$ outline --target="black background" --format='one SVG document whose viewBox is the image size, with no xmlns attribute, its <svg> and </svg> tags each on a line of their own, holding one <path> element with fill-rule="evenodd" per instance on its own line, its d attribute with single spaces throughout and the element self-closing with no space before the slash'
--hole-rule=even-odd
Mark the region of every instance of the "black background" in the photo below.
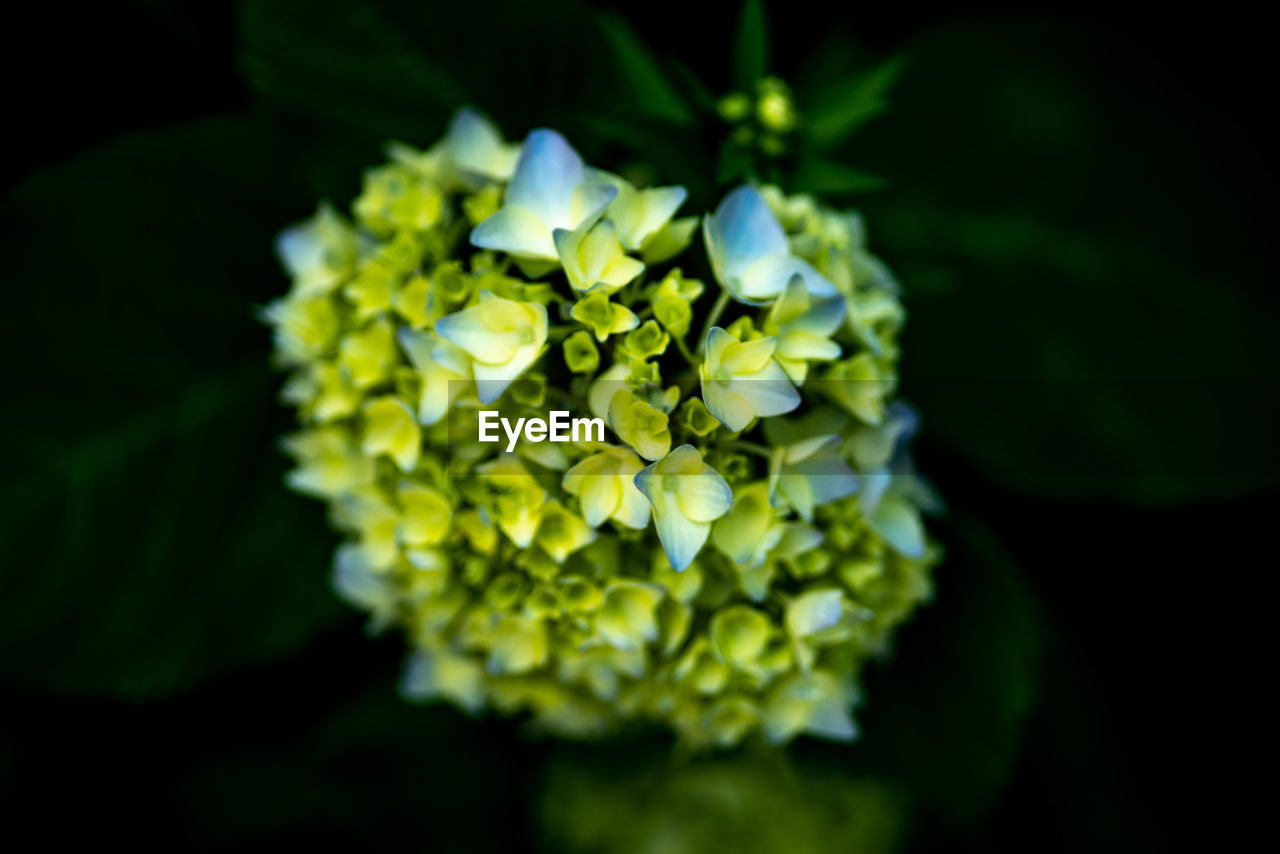
<svg viewBox="0 0 1280 854">
<path fill-rule="evenodd" d="M 851 162 L 887 177 L 889 189 L 856 201 L 907 289 L 905 392 L 925 415 L 918 460 L 951 506 L 936 532 L 954 558 L 939 570 L 938 601 L 904 630 L 893 666 L 871 676 L 856 767 L 893 774 L 922 790 L 909 850 L 1145 850 L 1228 845 L 1262 795 L 1238 769 L 1264 763 L 1255 700 L 1273 669 L 1256 666 L 1274 564 L 1276 386 L 1267 355 L 1277 313 L 1272 118 L 1274 95 L 1268 28 L 1239 10 L 973 10 L 932 11 L 910 4 L 784 4 L 770 13 L 775 69 L 789 78 L 833 32 L 871 59 L 906 47 L 913 60 L 890 109 L 851 146 Z M 170 139 L 144 136 L 181 123 L 272 109 L 243 75 L 244 34 L 236 6 L 141 3 L 29 8 L 6 53 L 7 175 L 4 355 L 10 388 L 0 620 L 0 784 L 7 837 L 88 843 L 112 838 L 203 849 L 336 841 L 462 850 L 560 848 L 539 823 L 537 801 L 548 761 L 602 762 L 588 750 L 526 740 L 511 724 L 403 705 L 392 692 L 402 651 L 398 639 L 366 640 L 358 617 L 329 600 L 323 510 L 284 493 L 272 440 L 290 421 L 273 405 L 266 336 L 249 311 L 285 287 L 270 269 L 270 237 L 323 193 L 349 198 L 389 127 L 332 135 L 293 101 L 266 119 L 267 136 L 196 143 L 194 151 L 246 158 L 237 178 L 201 173 L 199 154 L 172 171 L 138 166 L 175 156 Z M 726 87 L 735 16 L 661 1 L 628 8 L 628 20 L 658 54 L 680 59 L 719 91 Z M 973 232 L 911 211 L 947 211 L 1050 224 L 1063 239 L 1031 262 L 949 236 Z M 91 454 L 143 454 L 100 480 L 87 465 L 90 498 L 40 492 L 43 464 L 94 441 Z M 223 396 L 236 406 L 194 438 L 153 436 L 131 418 L 186 388 L 178 422 Z M 515 137 L 538 118 L 538 105 L 514 89 L 510 103 L 480 102 Z M 502 9 L 450 12 L 498 45 L 552 36 L 501 31 Z M 970 810 L 967 776 L 944 769 L 989 760 L 1000 766 Z M 1066 267 L 1095 251 L 1096 288 L 1062 290 Z M 927 706 L 936 731 L 877 737 Z M 1115 433 L 1111 395 L 1138 414 Z M 624 759 L 652 749 L 643 736 L 615 748 Z M 561 27 L 565 7 L 547 7 L 546 33 Z M 190 580 L 229 569 L 225 585 Z M 221 180 L 218 201 L 206 204 L 204 187 Z M 128 192 L 135 167 L 147 192 Z M 476 65 L 504 62 L 500 46 Z M 147 266 L 168 278 L 153 289 Z"/>
</svg>

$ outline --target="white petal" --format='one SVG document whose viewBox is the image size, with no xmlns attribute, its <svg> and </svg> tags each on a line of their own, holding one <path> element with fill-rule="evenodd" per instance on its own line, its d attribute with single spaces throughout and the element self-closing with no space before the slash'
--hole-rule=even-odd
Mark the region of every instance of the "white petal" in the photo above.
<svg viewBox="0 0 1280 854">
<path fill-rule="evenodd" d="M 840 346 L 823 335 L 801 329 L 790 328 L 779 335 L 778 353 L 784 358 L 795 360 L 831 360 L 839 357 L 841 353 Z"/>
<path fill-rule="evenodd" d="M 551 230 L 541 218 L 523 206 L 509 205 L 500 209 L 480 223 L 472 231 L 470 237 L 472 244 L 480 248 L 497 250 L 524 257 L 550 260 L 554 261 L 557 257 L 556 249 Z"/>
<path fill-rule="evenodd" d="M 675 480 L 675 489 L 677 496 L 677 502 L 682 513 L 695 522 L 707 523 L 716 520 L 729 511 L 733 502 L 733 493 L 727 482 L 718 474 L 711 470 L 704 473 L 688 475 L 667 475 Z"/>
<path fill-rule="evenodd" d="M 566 221 L 562 224 L 557 222 L 552 224 L 557 227 L 564 227 L 577 229 L 590 226 L 597 220 L 616 195 L 617 191 L 615 187 L 604 183 L 583 183 L 574 188 Z"/>
<path fill-rule="evenodd" d="M 514 357 L 520 346 L 518 333 L 511 330 L 496 331 L 487 326 L 479 305 L 439 319 L 435 324 L 435 332 L 446 340 L 460 348 L 477 360 L 477 367 L 481 362 L 493 365 L 504 365 Z"/>
<path fill-rule="evenodd" d="M 687 198 L 687 190 L 680 186 L 671 186 L 644 190 L 637 193 L 636 203 L 640 206 L 639 215 L 622 236 L 624 244 L 628 249 L 639 249 L 644 242 L 670 219 Z"/>
<path fill-rule="evenodd" d="M 582 486 L 579 494 L 581 508 L 584 520 L 592 527 L 598 527 L 616 510 L 621 498 L 622 479 L 611 472 L 582 475 Z"/>
<path fill-rule="evenodd" d="M 794 509 L 799 517 L 806 522 L 812 522 L 814 502 L 814 491 L 809 481 L 804 476 L 784 474 L 777 479 L 776 486 L 777 490 Z"/>
<path fill-rule="evenodd" d="M 786 625 L 794 635 L 801 637 L 813 634 L 840 621 L 842 614 L 842 592 L 836 589 L 809 592 L 797 597 L 788 604 L 786 612 Z"/>
<path fill-rule="evenodd" d="M 628 479 L 623 484 L 619 506 L 615 512 L 614 517 L 620 523 L 633 529 L 640 530 L 647 526 L 650 516 L 650 504 L 644 496 L 635 486 L 632 480 Z"/>
<path fill-rule="evenodd" d="M 515 162 L 505 152 L 502 138 L 496 127 L 489 119 L 470 107 L 464 107 L 454 114 L 446 136 L 446 145 L 449 158 L 460 170 L 498 179 L 507 179 Z"/>
</svg>

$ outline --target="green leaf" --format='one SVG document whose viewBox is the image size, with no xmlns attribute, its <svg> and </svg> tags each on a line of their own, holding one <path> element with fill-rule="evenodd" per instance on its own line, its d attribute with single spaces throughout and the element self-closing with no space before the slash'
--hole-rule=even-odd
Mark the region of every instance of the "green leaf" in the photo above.
<svg viewBox="0 0 1280 854">
<path fill-rule="evenodd" d="M 240 27 L 243 44 L 242 69 L 252 88 L 276 102 L 352 125 L 376 135 L 423 139 L 438 131 L 444 116 L 467 101 L 467 91 L 462 82 L 430 60 L 430 54 L 410 38 L 415 26 L 390 18 L 379 4 L 316 4 L 298 0 L 252 0 L 241 5 Z M 416 14 L 424 17 L 427 10 L 420 6 Z"/>
<path fill-rule="evenodd" d="M 600 13 L 598 19 L 609 45 L 620 74 L 630 87 L 639 112 L 680 125 L 687 125 L 693 122 L 693 115 L 680 95 L 668 80 L 657 60 L 622 16 L 616 13 Z"/>
<path fill-rule="evenodd" d="M 1265 200 L 1276 195 L 1275 180 L 1254 146 L 1210 108 L 1097 32 L 1035 22 L 950 25 L 926 35 L 911 47 L 913 70 L 895 92 L 893 111 L 859 137 L 859 163 L 886 177 L 894 191 L 866 199 L 863 208 L 871 247 L 885 259 L 903 284 L 909 319 L 904 335 L 903 390 L 924 415 L 923 440 L 960 458 L 969 470 L 1022 496 L 1152 503 L 1211 501 L 1280 484 L 1280 411 L 1270 356 L 1278 301 Z M 1071 60 L 1090 55 L 1087 67 Z"/>
<path fill-rule="evenodd" d="M 280 482 L 284 466 L 273 442 L 289 421 L 273 400 L 278 382 L 266 365 L 268 333 L 253 319 L 251 307 L 284 287 L 270 250 L 276 228 L 302 212 L 283 190 L 290 170 L 268 127 L 252 119 L 226 118 L 128 137 L 32 176 L 0 208 L 10 287 L 0 330 L 0 359 L 24 367 L 7 385 L 6 417 L 0 452 L 6 476 L 0 498 L 0 681 L 23 688 L 141 699 L 181 691 L 211 676 L 287 654 L 343 616 L 327 584 L 331 539 L 319 510 L 286 493 Z"/>
<path fill-rule="evenodd" d="M 580 140 L 585 148 L 597 142 L 613 146 L 625 153 L 623 157 L 615 153 L 614 158 L 621 167 L 638 163 L 645 164 L 656 183 L 684 185 L 695 196 L 705 193 L 711 186 L 711 165 L 700 148 L 696 129 L 674 128 L 667 123 L 641 116 L 621 114 L 584 114 L 568 127 L 576 140 Z M 694 202 L 690 201 L 681 210 L 682 215 L 692 212 Z"/>
<path fill-rule="evenodd" d="M 821 150 L 833 148 L 843 143 L 858 129 L 888 108 L 888 93 L 906 66 L 905 56 L 898 55 L 869 70 L 855 75 L 815 95 L 812 104 L 806 107 L 804 132 L 811 144 Z"/>
<path fill-rule="evenodd" d="M 762 0 L 744 0 L 735 39 L 733 56 L 734 84 L 739 90 L 752 91 L 756 83 L 768 73 L 768 34 L 764 8 Z"/>
<path fill-rule="evenodd" d="M 669 744 L 620 744 L 616 741 L 606 745 L 592 745 L 590 750 L 562 748 L 552 758 L 539 791 L 543 832 L 548 850 L 616 854 L 640 851 L 732 851 L 744 854 L 785 851 L 795 854 L 841 851 L 880 854 L 899 850 L 908 830 L 908 799 L 900 788 L 882 779 L 851 777 L 830 768 L 813 769 L 791 761 L 786 751 L 752 751 L 691 757 L 671 757 Z"/>
<path fill-rule="evenodd" d="M 994 533 L 978 518 L 957 512 L 953 517 L 932 522 L 931 531 L 945 546 L 948 556 L 935 572 L 937 597 L 898 631 L 892 656 L 870 669 L 864 681 L 865 703 L 857 715 L 862 741 L 843 752 L 849 771 L 898 781 L 919 800 L 920 807 L 958 832 L 976 826 L 997 801 L 1016 764 L 1037 691 L 1042 646 L 1040 610 L 1020 571 Z"/>
<path fill-rule="evenodd" d="M 670 59 L 670 65 L 679 81 L 680 86 L 688 99 L 697 110 L 703 113 L 715 113 L 717 105 L 717 99 L 714 93 L 707 84 L 684 63 L 677 59 Z"/>
<path fill-rule="evenodd" d="M 753 178 L 754 163 L 750 153 L 742 148 L 730 142 L 725 142 L 721 147 L 716 166 L 716 182 L 723 185 Z"/>
<path fill-rule="evenodd" d="M 493 821 L 493 814 L 518 815 L 532 795 L 520 784 L 524 769 L 537 755 L 497 726 L 483 727 L 446 704 L 425 708 L 406 703 L 394 692 L 395 673 L 380 665 L 382 659 L 399 656 L 398 649 L 377 650 L 357 636 L 341 637 L 358 666 L 336 667 L 321 662 L 311 673 L 334 676 L 334 684 L 318 690 L 307 682 L 299 685 L 315 706 L 308 717 L 290 722 L 288 737 L 271 736 L 251 744 L 235 743 L 226 750 L 211 750 L 187 767 L 170 791 L 198 838 L 222 847 L 245 848 L 311 835 L 319 827 L 363 850 L 415 846 L 429 833 L 432 846 L 447 851 L 509 851 L 520 846 L 523 821 Z M 441 756 L 458 761 L 456 769 L 437 766 Z M 508 781 L 495 790 L 494 779 Z"/>
<path fill-rule="evenodd" d="M 884 180 L 870 173 L 824 158 L 819 155 L 810 153 L 802 156 L 797 165 L 793 180 L 795 191 L 804 193 L 838 195 L 858 193 L 882 188 L 885 184 Z"/>
<path fill-rule="evenodd" d="M 340 126 L 379 142 L 390 137 L 425 146 L 441 133 L 449 113 L 468 103 L 488 114 L 512 137 L 519 138 L 529 128 L 547 126 L 565 129 L 577 116 L 609 107 L 635 81 L 622 78 L 608 38 L 602 38 L 595 12 L 580 0 L 544 0 L 538 3 L 512 4 L 482 13 L 469 4 L 433 4 L 412 0 L 371 0 L 361 3 L 312 3 L 305 0 L 248 0 L 241 6 L 242 68 L 258 96 L 293 117 L 299 114 L 328 124 L 327 132 Z"/>
</svg>

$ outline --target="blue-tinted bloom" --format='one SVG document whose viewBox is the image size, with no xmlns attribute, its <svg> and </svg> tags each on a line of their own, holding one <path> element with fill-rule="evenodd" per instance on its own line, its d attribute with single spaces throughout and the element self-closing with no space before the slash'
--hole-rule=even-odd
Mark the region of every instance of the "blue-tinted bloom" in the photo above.
<svg viewBox="0 0 1280 854">
<path fill-rule="evenodd" d="M 845 300 L 839 296 L 821 298 L 812 296 L 807 290 L 801 275 L 793 275 L 782 295 L 771 307 L 762 328 L 765 334 L 777 337 L 778 344 L 774 357 L 792 381 L 799 385 L 803 383 L 807 375 L 808 361 L 827 361 L 838 358 L 842 349 L 831 338 L 840 326 L 846 313 Z"/>
<path fill-rule="evenodd" d="M 701 453 L 691 445 L 682 445 L 662 459 L 641 470 L 634 478 L 635 485 L 650 502 L 659 538 L 671 564 L 678 571 L 686 569 L 705 543 L 713 522 L 728 512 L 733 502 L 732 490 L 722 476 L 703 461 Z"/>
<path fill-rule="evenodd" d="M 525 141 L 511 181 L 506 190 L 501 208 L 474 228 L 471 233 L 471 242 L 478 247 L 503 251 L 520 258 L 554 262 L 558 257 L 553 235 L 556 229 L 574 230 L 591 226 L 617 194 L 616 189 L 607 183 L 588 179 L 581 158 L 561 135 L 551 130 L 541 129 L 531 132 Z"/>
<path fill-rule="evenodd" d="M 748 342 L 741 342 L 719 327 L 712 327 L 707 336 L 705 361 L 700 369 L 701 390 L 704 402 L 712 414 L 731 431 L 742 431 L 754 418 L 778 415 L 791 411 L 799 405 L 801 398 L 781 367 L 772 358 L 777 345 L 777 338 L 763 338 Z"/>
<path fill-rule="evenodd" d="M 814 509 L 855 493 L 859 487 L 858 476 L 839 453 L 840 437 L 835 435 L 823 435 L 800 441 L 777 450 L 772 461 L 769 481 L 771 495 L 795 509 L 798 516 L 806 522 L 812 522 Z"/>
<path fill-rule="evenodd" d="M 754 187 L 744 186 L 733 191 L 722 201 L 714 214 L 704 217 L 703 224 L 705 242 L 717 281 L 739 301 L 750 304 L 765 304 L 779 296 L 793 276 L 799 275 L 810 295 L 825 297 L 837 294 L 835 286 L 807 262 L 791 254 L 786 235 L 767 203 Z"/>
<path fill-rule="evenodd" d="M 905 457 L 905 447 L 918 427 L 919 418 L 909 406 L 896 402 L 890 406 L 882 424 L 861 429 L 851 442 L 855 461 L 859 465 L 866 486 L 859 503 L 869 525 L 895 550 L 908 557 L 919 557 L 926 551 L 925 536 L 917 500 L 912 500 L 919 484 Z"/>
</svg>

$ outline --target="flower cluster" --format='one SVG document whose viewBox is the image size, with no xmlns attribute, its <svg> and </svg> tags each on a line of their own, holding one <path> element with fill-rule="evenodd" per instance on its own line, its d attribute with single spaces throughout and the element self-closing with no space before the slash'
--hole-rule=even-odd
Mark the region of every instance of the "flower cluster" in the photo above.
<svg viewBox="0 0 1280 854">
<path fill-rule="evenodd" d="M 329 502 L 334 525 L 348 537 L 335 558 L 335 587 L 382 628 L 400 627 L 413 645 L 403 684 L 411 698 L 444 698 L 467 710 L 527 711 L 539 726 L 566 736 L 594 736 L 632 719 L 665 721 L 690 745 L 731 745 L 756 732 L 775 744 L 802 734 L 849 740 L 860 667 L 930 590 L 929 571 L 938 554 L 924 533 L 918 509 L 928 495 L 907 467 L 904 445 L 915 427 L 912 412 L 893 398 L 902 310 L 892 276 L 865 250 L 860 218 L 769 187 L 739 186 L 705 217 L 679 216 L 688 196 L 682 187 L 636 187 L 621 176 L 594 169 L 554 130 L 534 130 L 519 146 L 507 144 L 487 118 L 463 109 L 438 144 L 426 151 L 393 145 L 389 162 L 368 172 L 349 219 L 328 207 L 280 235 L 278 253 L 293 282 L 290 292 L 266 308 L 278 360 L 290 373 L 282 395 L 299 413 L 302 428 L 285 440 L 292 488 Z M 492 407 L 513 419 L 563 409 L 605 419 L 605 441 L 507 446 L 477 441 L 478 411 Z"/>
</svg>

